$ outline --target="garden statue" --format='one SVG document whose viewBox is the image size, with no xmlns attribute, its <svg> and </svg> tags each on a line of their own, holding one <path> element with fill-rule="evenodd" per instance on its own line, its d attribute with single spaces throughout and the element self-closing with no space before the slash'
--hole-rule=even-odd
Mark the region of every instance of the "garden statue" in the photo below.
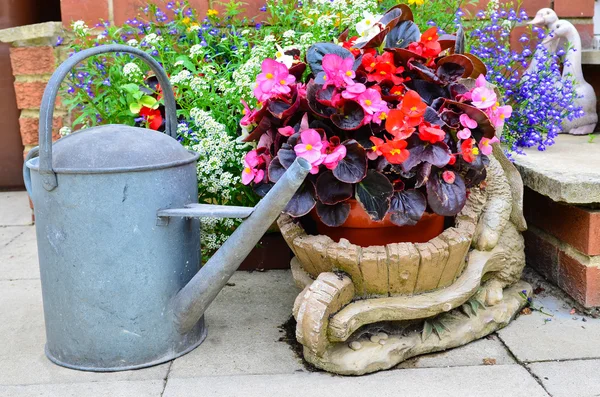
<svg viewBox="0 0 600 397">
<path fill-rule="evenodd" d="M 259 192 L 269 190 L 295 158 L 302 157 L 313 165 L 309 176 L 278 220 L 282 234 L 295 255 L 290 266 L 296 283 L 303 289 L 293 305 L 297 340 L 303 345 L 304 357 L 315 366 L 338 374 L 358 375 L 390 368 L 410 357 L 458 346 L 482 337 L 508 324 L 526 303 L 532 287 L 519 281 L 525 262 L 522 232 L 526 227 L 522 212 L 523 183 L 516 169 L 505 156 L 497 135 L 513 108 L 501 105 L 493 86 L 486 79 L 486 68 L 480 59 L 465 52 L 462 29 L 455 35 L 440 35 L 434 26 L 421 34 L 408 7 L 400 4 L 383 15 L 369 15 L 355 26 L 359 36 L 350 38 L 344 33 L 335 43 L 316 43 L 306 50 L 306 65 L 298 50 L 287 50 L 294 60 L 289 67 L 272 59 L 263 60 L 254 91 L 259 108 L 247 108 L 242 123 L 249 127 L 246 142 L 257 142 L 244 159 L 251 173 L 242 180 Z"/>
<path fill-rule="evenodd" d="M 598 121 L 597 106 L 597 98 L 594 89 L 590 84 L 586 82 L 583 75 L 581 54 L 582 50 L 581 38 L 576 28 L 571 22 L 564 20 L 559 20 L 554 26 L 554 30 L 553 34 L 548 36 L 546 41 L 551 43 L 564 39 L 569 49 L 566 53 L 563 72 L 563 79 L 569 78 L 574 80 L 573 84 L 575 89 L 576 97 L 574 105 L 582 108 L 584 115 L 573 120 L 564 120 L 562 125 L 563 131 L 575 135 L 584 135 L 593 133 Z"/>
<path fill-rule="evenodd" d="M 535 17 L 528 24 L 541 28 L 545 28 L 548 32 L 552 32 L 555 30 L 555 26 L 559 19 L 555 11 L 549 8 L 542 8 L 537 12 Z M 555 53 L 558 46 L 561 45 L 560 40 L 556 41 L 543 43 L 545 49 L 537 49 L 526 71 L 528 73 L 534 72 L 537 68 L 538 63 L 538 59 L 545 57 L 540 53 L 543 52 Z"/>
<path fill-rule="evenodd" d="M 550 54 L 554 54 L 559 48 L 566 48 L 566 53 L 564 61 L 563 79 L 572 79 L 575 90 L 576 98 L 573 104 L 574 108 L 582 108 L 583 116 L 571 119 L 564 118 L 561 131 L 575 135 L 585 135 L 593 132 L 598 121 L 597 108 L 597 99 L 593 87 L 584 80 L 581 62 L 581 54 L 582 48 L 580 36 L 577 30 L 570 22 L 559 19 L 555 11 L 548 8 L 543 8 L 538 11 L 535 17 L 530 23 L 539 27 L 545 27 L 549 33 L 542 43 Z M 542 51 L 538 48 L 526 72 L 533 72 L 537 67 L 539 57 L 537 52 Z"/>
</svg>

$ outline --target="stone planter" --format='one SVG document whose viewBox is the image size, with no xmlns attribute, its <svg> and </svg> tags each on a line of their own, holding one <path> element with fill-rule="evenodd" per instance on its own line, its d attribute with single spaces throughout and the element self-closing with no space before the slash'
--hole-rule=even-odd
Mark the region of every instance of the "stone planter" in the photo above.
<svg viewBox="0 0 600 397">
<path fill-rule="evenodd" d="M 297 285 L 304 289 L 297 298 L 293 310 L 297 322 L 296 337 L 304 347 L 304 357 L 315 366 L 339 374 L 358 375 L 390 368 L 411 357 L 462 345 L 486 335 L 506 325 L 525 304 L 531 289 L 529 285 L 519 281 L 525 263 L 523 238 L 520 232 L 527 228 L 522 215 L 522 182 L 516 169 L 504 156 L 500 148 L 496 147 L 488 167 L 485 188 L 472 188 L 467 203 L 455 220 L 455 226 L 447 229 L 440 235 L 425 243 L 402 243 L 362 248 L 343 239 L 338 243 L 323 235 L 308 235 L 301 225 L 288 216 L 282 216 L 279 221 L 282 234 L 295 255 L 290 265 Z"/>
</svg>

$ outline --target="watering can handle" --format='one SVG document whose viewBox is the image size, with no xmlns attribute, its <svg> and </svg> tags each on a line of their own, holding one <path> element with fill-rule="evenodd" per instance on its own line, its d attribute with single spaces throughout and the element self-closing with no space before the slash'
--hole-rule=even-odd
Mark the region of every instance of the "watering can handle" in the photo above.
<svg viewBox="0 0 600 397">
<path fill-rule="evenodd" d="M 89 57 L 105 53 L 115 52 L 132 54 L 146 62 L 155 74 L 162 90 L 165 105 L 166 123 L 166 133 L 177 139 L 177 128 L 176 101 L 168 77 L 158 62 L 144 51 L 128 46 L 115 44 L 99 46 L 84 50 L 73 55 L 59 66 L 50 79 L 44 92 L 40 109 L 39 138 L 39 172 L 42 178 L 44 188 L 49 191 L 53 190 L 57 185 L 56 175 L 52 168 L 52 132 L 54 105 L 60 85 L 69 72 L 79 63 Z"/>
</svg>

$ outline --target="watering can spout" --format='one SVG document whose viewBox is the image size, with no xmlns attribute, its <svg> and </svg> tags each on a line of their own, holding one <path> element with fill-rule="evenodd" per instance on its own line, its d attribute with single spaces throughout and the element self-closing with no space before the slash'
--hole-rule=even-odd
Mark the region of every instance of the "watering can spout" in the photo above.
<svg viewBox="0 0 600 397">
<path fill-rule="evenodd" d="M 302 158 L 297 158 L 268 193 L 255 207 L 251 214 L 234 232 L 221 247 L 179 293 L 174 297 L 174 319 L 179 332 L 183 334 L 191 330 L 200 319 L 205 311 L 260 239 L 285 208 L 308 174 L 312 166 L 309 162 Z"/>
</svg>

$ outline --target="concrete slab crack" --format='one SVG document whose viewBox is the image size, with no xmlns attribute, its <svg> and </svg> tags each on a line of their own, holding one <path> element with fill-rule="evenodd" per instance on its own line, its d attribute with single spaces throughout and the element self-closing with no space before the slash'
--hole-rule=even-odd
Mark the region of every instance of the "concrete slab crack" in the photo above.
<svg viewBox="0 0 600 397">
<path fill-rule="evenodd" d="M 495 334 L 500 342 L 514 361 L 516 362 L 527 371 L 530 375 L 540 386 L 548 396 L 553 397 L 548 391 L 541 380 L 529 367 L 526 363 L 518 359 L 515 354 L 511 351 L 509 347 L 497 332 Z"/>
<path fill-rule="evenodd" d="M 169 364 L 167 371 L 167 372 L 163 381 L 163 389 L 160 395 L 160 397 L 164 397 L 163 396 L 165 392 L 172 366 L 174 361 L 171 361 Z"/>
</svg>

